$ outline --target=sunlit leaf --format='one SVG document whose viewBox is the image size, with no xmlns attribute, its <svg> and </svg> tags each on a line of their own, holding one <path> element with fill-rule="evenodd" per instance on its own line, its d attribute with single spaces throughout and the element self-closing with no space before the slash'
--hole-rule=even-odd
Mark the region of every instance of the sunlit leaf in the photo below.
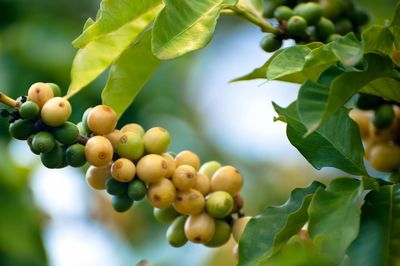
<svg viewBox="0 0 400 266">
<path fill-rule="evenodd" d="M 343 65 L 351 67 L 356 65 L 360 62 L 363 57 L 364 51 L 363 43 L 358 40 L 354 33 L 349 33 L 344 37 L 340 38 L 332 43 L 332 50 L 339 60 Z"/>
<path fill-rule="evenodd" d="M 389 28 L 385 26 L 378 25 L 374 25 L 364 31 L 362 36 L 365 47 L 365 53 L 371 52 L 375 52 L 380 53 L 384 55 L 391 55 L 393 47 L 394 38 Z"/>
</svg>

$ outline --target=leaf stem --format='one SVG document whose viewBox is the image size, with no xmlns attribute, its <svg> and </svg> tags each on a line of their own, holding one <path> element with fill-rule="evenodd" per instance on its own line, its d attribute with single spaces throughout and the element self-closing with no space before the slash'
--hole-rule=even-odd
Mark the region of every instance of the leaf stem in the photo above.
<svg viewBox="0 0 400 266">
<path fill-rule="evenodd" d="M 235 14 L 241 17 L 258 26 L 263 32 L 270 33 L 275 33 L 279 31 L 274 27 L 274 26 L 269 23 L 262 17 L 247 10 L 240 8 L 237 6 L 231 6 L 233 7 L 228 7 L 228 10 L 232 10 Z M 221 13 L 225 15 L 226 12 Z"/>
<path fill-rule="evenodd" d="M 0 93 L 0 102 L 2 102 L 4 104 L 14 108 L 17 107 L 17 103 L 16 101 L 5 94 L 1 92 Z"/>
</svg>

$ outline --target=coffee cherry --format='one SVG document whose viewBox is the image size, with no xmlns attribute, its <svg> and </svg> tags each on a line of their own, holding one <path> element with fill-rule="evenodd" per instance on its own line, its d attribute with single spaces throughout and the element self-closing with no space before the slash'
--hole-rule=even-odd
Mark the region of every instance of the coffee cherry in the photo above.
<svg viewBox="0 0 400 266">
<path fill-rule="evenodd" d="M 41 115 L 43 122 L 47 125 L 54 127 L 60 126 L 64 124 L 69 118 L 72 112 L 72 108 L 69 102 L 69 101 L 64 98 L 58 97 L 56 97 L 49 100 L 44 104 L 42 108 Z"/>
<path fill-rule="evenodd" d="M 33 148 L 41 153 L 47 153 L 51 151 L 55 146 L 56 145 L 55 140 L 51 133 L 44 131 L 38 133 L 33 137 L 32 144 Z"/>
<path fill-rule="evenodd" d="M 232 249 L 232 254 L 233 256 L 236 260 L 237 262 L 239 259 L 239 245 L 236 243 Z"/>
<path fill-rule="evenodd" d="M 90 113 L 93 108 L 91 107 L 87 109 L 86 110 L 83 115 L 82 118 L 82 125 L 83 129 L 85 129 L 86 134 L 84 135 L 88 135 L 92 132 L 89 127 L 87 121 L 88 121 L 88 117 Z"/>
<path fill-rule="evenodd" d="M 233 209 L 232 209 L 231 213 L 237 213 L 242 209 L 244 205 L 244 201 L 243 197 L 239 194 L 233 197 L 234 203 Z"/>
<path fill-rule="evenodd" d="M 113 178 L 108 178 L 105 183 L 106 189 L 107 192 L 112 195 L 122 195 L 126 193 L 127 189 L 127 183 L 123 183 L 118 181 Z"/>
<path fill-rule="evenodd" d="M 288 21 L 287 26 L 287 30 L 289 34 L 300 37 L 305 35 L 306 30 L 307 26 L 307 22 L 303 17 L 297 16 L 292 16 Z"/>
<path fill-rule="evenodd" d="M 130 159 L 128 160 L 135 161 L 139 159 L 143 156 L 144 152 L 144 147 L 143 143 L 141 139 L 137 134 L 127 132 L 129 133 L 124 133 L 120 139 L 117 145 L 117 150 L 120 157 Z"/>
<path fill-rule="evenodd" d="M 68 164 L 69 165 L 73 167 L 81 167 L 86 163 L 85 150 L 85 146 L 77 143 L 68 147 L 66 151 L 66 161 Z"/>
<path fill-rule="evenodd" d="M 12 137 L 19 140 L 27 140 L 35 131 L 35 129 L 34 122 L 30 120 L 18 120 L 13 123 L 9 125 L 9 132 Z"/>
<path fill-rule="evenodd" d="M 376 109 L 385 103 L 385 102 L 381 97 L 373 95 L 363 93 L 359 93 L 356 98 L 355 104 L 357 108 L 361 109 L 362 110 L 374 110 Z"/>
<path fill-rule="evenodd" d="M 194 189 L 197 190 L 204 195 L 207 195 L 210 191 L 211 183 L 210 185 L 210 180 L 205 174 L 198 172 L 196 176 L 195 182 Z"/>
<path fill-rule="evenodd" d="M 145 150 L 146 153 L 161 154 L 166 152 L 170 143 L 170 136 L 169 132 L 165 129 L 160 127 L 154 127 L 146 131 L 146 132 L 143 137 L 143 142 Z"/>
<path fill-rule="evenodd" d="M 330 20 L 324 17 L 321 17 L 321 18 L 316 25 L 316 33 L 319 38 L 323 40 L 326 40 L 331 34 L 335 33 L 335 27 L 334 23 Z"/>
<path fill-rule="evenodd" d="M 94 189 L 99 190 L 104 190 L 106 187 L 106 181 L 111 175 L 110 166 L 99 167 L 91 166 L 90 166 L 86 172 L 86 181 L 88 185 Z"/>
<path fill-rule="evenodd" d="M 187 219 L 184 226 L 185 234 L 189 241 L 196 243 L 200 243 L 204 244 L 210 241 L 213 237 L 215 233 L 215 220 L 206 213 L 201 213 L 194 215 L 190 215 Z"/>
<path fill-rule="evenodd" d="M 222 220 L 215 220 L 215 232 L 213 237 L 210 241 L 205 244 L 208 247 L 217 247 L 221 246 L 225 244 L 229 241 L 231 234 L 231 229 L 230 225 L 226 222 Z"/>
<path fill-rule="evenodd" d="M 274 36 L 275 35 L 269 34 L 265 36 L 264 36 L 261 41 L 260 44 L 261 48 L 265 51 L 271 53 L 279 49 L 282 45 L 282 39 L 279 39 Z"/>
<path fill-rule="evenodd" d="M 87 141 L 85 148 L 85 155 L 87 160 L 91 165 L 99 167 L 108 165 L 112 160 L 113 156 L 113 148 L 109 140 L 104 137 L 100 136 L 94 136 Z"/>
<path fill-rule="evenodd" d="M 153 210 L 153 214 L 156 219 L 157 220 L 162 223 L 167 224 L 169 224 L 173 222 L 180 214 L 171 206 L 169 207 L 161 209 L 159 208 L 154 208 Z M 183 225 L 182 228 L 183 230 Z"/>
<path fill-rule="evenodd" d="M 130 209 L 133 204 L 133 200 L 131 199 L 126 195 L 118 195 L 112 197 L 112 206 L 116 212 L 124 212 Z"/>
<path fill-rule="evenodd" d="M 197 170 L 199 169 L 200 165 L 200 160 L 197 154 L 194 153 L 190 151 L 185 150 L 176 155 L 175 159 L 176 165 L 176 167 L 179 167 L 181 165 L 189 165 L 193 167 Z"/>
<path fill-rule="evenodd" d="M 112 145 L 115 152 L 116 151 L 117 151 L 118 144 L 122 136 L 124 135 L 123 132 L 117 129 L 114 130 L 114 131 L 108 134 L 104 135 L 104 137 L 108 139 Z"/>
<path fill-rule="evenodd" d="M 28 101 L 31 101 L 36 103 L 39 107 L 41 109 L 45 103 L 49 100 L 54 97 L 53 91 L 50 86 L 45 83 L 40 82 L 36 83 L 35 83 L 29 88 L 28 93 Z"/>
<path fill-rule="evenodd" d="M 33 153 L 37 155 L 40 155 L 40 152 L 38 150 L 34 149 L 32 144 L 33 138 L 35 136 L 31 136 L 27 139 L 27 143 L 29 147 L 32 152 Z"/>
<path fill-rule="evenodd" d="M 235 221 L 232 228 L 232 234 L 235 240 L 239 243 L 239 241 L 247 225 L 251 218 L 250 216 L 244 216 L 246 217 L 242 217 Z"/>
<path fill-rule="evenodd" d="M 396 145 L 387 143 L 381 143 L 383 144 L 378 144 L 373 147 L 370 152 L 369 158 L 369 162 L 372 167 L 377 170 L 383 172 L 391 172 L 396 169 L 400 167 L 400 147 Z"/>
<path fill-rule="evenodd" d="M 383 129 L 387 128 L 392 124 L 394 117 L 394 111 L 392 106 L 388 104 L 385 104 L 376 109 L 373 115 L 372 120 L 373 123 L 376 128 Z"/>
<path fill-rule="evenodd" d="M 112 177 L 118 181 L 126 183 L 130 182 L 134 177 L 136 173 L 136 168 L 133 162 L 129 160 L 124 158 L 120 158 L 113 163 L 111 169 L 111 173 Z"/>
<path fill-rule="evenodd" d="M 132 200 L 139 201 L 143 199 L 146 195 L 147 193 L 147 189 L 146 185 L 142 180 L 135 178 L 128 184 L 127 194 Z"/>
<path fill-rule="evenodd" d="M 64 151 L 59 144 L 56 144 L 53 149 L 49 152 L 40 154 L 41 161 L 44 166 L 51 169 L 60 168 L 64 166 L 66 161 Z"/>
<path fill-rule="evenodd" d="M 211 191 L 223 191 L 227 192 L 233 196 L 237 195 L 240 191 L 243 185 L 243 179 L 238 169 L 235 168 L 231 166 L 224 166 L 219 169 L 213 176 L 211 180 Z"/>
<path fill-rule="evenodd" d="M 80 132 L 79 131 L 78 127 L 74 124 L 70 122 L 67 122 L 62 125 L 54 129 L 53 134 L 56 139 L 61 143 L 63 144 L 70 145 L 76 143 L 79 137 Z"/>
<path fill-rule="evenodd" d="M 359 26 L 365 25 L 369 21 L 369 17 L 368 13 L 363 10 L 359 9 L 356 9 L 351 19 L 353 23 Z"/>
<path fill-rule="evenodd" d="M 296 6 L 294 10 L 295 15 L 302 17 L 306 20 L 308 25 L 313 25 L 317 23 L 320 19 L 323 13 L 322 7 L 319 4 L 311 2 L 307 2 L 309 3 L 302 3 Z"/>
<path fill-rule="evenodd" d="M 80 135 L 85 136 L 89 136 L 89 134 L 84 127 L 82 122 L 79 122 L 76 126 L 78 127 Z"/>
<path fill-rule="evenodd" d="M 46 83 L 46 85 L 47 85 L 52 89 L 54 97 L 60 97 L 62 96 L 62 92 L 60 88 L 57 84 L 53 83 Z"/>
<path fill-rule="evenodd" d="M 176 190 L 174 186 L 171 181 L 165 178 L 164 178 L 159 181 L 159 182 L 151 184 L 150 185 L 147 192 L 147 197 L 150 203 L 153 207 L 162 208 L 166 208 L 172 205 L 176 197 Z"/>
<path fill-rule="evenodd" d="M 200 173 L 204 173 L 207 177 L 211 178 L 217 170 L 221 168 L 222 166 L 219 162 L 215 161 L 210 161 L 205 163 L 200 167 L 199 171 Z"/>
<path fill-rule="evenodd" d="M 168 170 L 168 166 L 166 161 L 162 156 L 154 154 L 150 154 L 141 158 L 137 164 L 137 174 L 140 179 L 147 183 L 155 183 L 162 180 L 162 179 L 166 177 Z"/>
<path fill-rule="evenodd" d="M 276 8 L 273 14 L 274 14 L 274 17 L 279 20 L 287 20 L 294 15 L 294 13 L 292 9 L 287 6 L 280 6 Z"/>
<path fill-rule="evenodd" d="M 32 119 L 36 117 L 39 113 L 39 107 L 35 102 L 31 101 L 26 101 L 28 102 L 23 103 L 19 109 L 19 113 L 22 118 L 25 119 Z"/>
<path fill-rule="evenodd" d="M 333 20 L 337 19 L 341 15 L 342 11 L 342 7 L 340 3 L 340 0 L 320 0 L 319 2 L 323 11 L 323 16 Z"/>
<path fill-rule="evenodd" d="M 187 190 L 191 188 L 195 185 L 196 181 L 196 175 L 197 175 L 196 171 L 192 166 L 188 165 L 182 165 L 178 167 L 177 167 L 172 177 L 172 181 L 176 188 L 180 190 Z"/>
<path fill-rule="evenodd" d="M 128 133 L 128 132 L 137 134 L 138 135 L 142 138 L 144 136 L 145 132 L 142 126 L 136 123 L 129 123 L 122 127 L 121 130 L 124 133 Z"/>
<path fill-rule="evenodd" d="M 176 163 L 173 156 L 172 157 L 169 153 L 165 153 L 161 155 L 166 160 L 168 169 L 166 176 L 168 178 L 172 177 L 173 173 L 174 174 L 176 167 Z"/>
<path fill-rule="evenodd" d="M 110 107 L 105 105 L 98 105 L 91 110 L 87 118 L 87 123 L 90 130 L 100 135 L 103 135 L 111 133 L 115 128 L 117 124 L 117 120 L 118 120 L 116 112 Z"/>
<path fill-rule="evenodd" d="M 193 214 L 197 214 L 203 211 L 205 204 L 205 200 L 203 195 L 198 191 L 193 189 L 188 189 L 190 190 L 182 191 L 178 191 L 176 195 L 176 199 L 173 205 L 176 211 L 180 212 L 179 213 L 188 215 Z"/>
<path fill-rule="evenodd" d="M 372 113 L 367 111 L 362 111 L 354 109 L 349 112 L 349 114 L 350 118 L 355 122 L 356 122 L 360 130 L 361 137 L 364 139 L 368 137 L 369 133 L 369 126 L 372 120 Z"/>
<path fill-rule="evenodd" d="M 187 242 L 188 240 L 185 234 L 185 230 L 184 229 L 187 218 L 186 216 L 179 216 L 174 220 L 168 228 L 166 232 L 166 238 L 169 244 L 174 247 L 180 247 L 184 246 Z"/>
<path fill-rule="evenodd" d="M 346 19 L 343 18 L 335 22 L 335 29 L 337 33 L 341 35 L 345 35 L 350 32 L 353 31 L 353 26 L 350 20 Z"/>
<path fill-rule="evenodd" d="M 229 193 L 222 191 L 218 191 L 210 194 L 206 199 L 206 209 L 207 211 L 212 217 L 217 218 L 223 218 L 229 215 L 231 212 L 234 206 L 234 201 L 232 197 Z"/>
</svg>

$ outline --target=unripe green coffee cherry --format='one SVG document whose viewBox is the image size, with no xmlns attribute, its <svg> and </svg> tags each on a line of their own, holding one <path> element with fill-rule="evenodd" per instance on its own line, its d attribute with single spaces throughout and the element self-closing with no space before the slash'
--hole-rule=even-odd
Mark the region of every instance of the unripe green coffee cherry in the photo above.
<svg viewBox="0 0 400 266">
<path fill-rule="evenodd" d="M 89 134 L 84 127 L 82 122 L 79 122 L 76 126 L 78 127 L 80 135 L 85 136 L 89 136 Z"/>
<path fill-rule="evenodd" d="M 270 34 L 263 37 L 260 43 L 261 48 L 265 51 L 270 53 L 275 51 L 279 49 L 282 45 L 282 39 L 279 39 L 274 36 L 275 35 Z"/>
<path fill-rule="evenodd" d="M 172 181 L 176 188 L 180 190 L 187 190 L 195 186 L 196 180 L 196 175 L 197 177 L 196 169 L 189 165 L 182 165 L 178 167 L 177 167 L 172 177 Z"/>
<path fill-rule="evenodd" d="M 170 136 L 169 132 L 165 129 L 160 127 L 154 127 L 146 131 L 146 132 L 143 137 L 143 142 L 146 154 L 147 153 L 148 154 L 152 153 L 153 154 L 161 154 L 166 152 L 169 146 L 170 142 Z"/>
<path fill-rule="evenodd" d="M 145 183 L 141 180 L 137 178 L 134 178 L 128 185 L 127 194 L 132 200 L 139 201 L 143 199 L 146 196 L 147 192 L 147 188 Z"/>
<path fill-rule="evenodd" d="M 289 34 L 296 36 L 304 36 L 307 28 L 307 22 L 303 17 L 297 16 L 292 16 L 288 21 L 287 26 L 287 30 Z"/>
<path fill-rule="evenodd" d="M 126 193 L 127 189 L 127 183 L 123 183 L 118 181 L 113 178 L 108 178 L 105 183 L 106 191 L 110 194 L 115 196 L 116 195 L 122 195 Z"/>
<path fill-rule="evenodd" d="M 323 11 L 323 16 L 324 16 L 330 19 L 335 20 L 340 16 L 342 12 L 342 8 L 340 2 L 340 0 L 319 0 L 320 4 Z"/>
<path fill-rule="evenodd" d="M 41 82 L 37 82 L 37 83 L 32 84 L 28 91 L 28 101 L 32 101 L 36 103 L 39 107 L 41 109 L 45 103 L 54 97 L 53 91 L 50 86 L 45 83 Z"/>
<path fill-rule="evenodd" d="M 317 3 L 309 2 L 307 3 L 302 3 L 298 5 L 294 8 L 294 11 L 295 15 L 303 17 L 307 22 L 308 25 L 313 25 L 318 22 L 321 17 L 323 13 L 322 7 Z"/>
<path fill-rule="evenodd" d="M 136 168 L 133 162 L 129 160 L 124 158 L 120 158 L 113 163 L 111 169 L 111 174 L 113 178 L 120 182 L 127 183 L 131 181 L 135 176 L 136 172 Z"/>
<path fill-rule="evenodd" d="M 168 170 L 166 176 L 168 178 L 172 177 L 173 173 L 174 174 L 176 167 L 176 163 L 173 156 L 172 157 L 169 153 L 165 153 L 161 155 L 166 161 L 167 162 L 167 166 Z"/>
<path fill-rule="evenodd" d="M 201 213 L 204 210 L 205 202 L 204 196 L 198 191 L 193 189 L 188 189 L 190 190 L 182 191 L 178 191 L 176 194 L 176 199 L 173 205 L 176 211 L 182 214 L 184 214 L 188 215 Z"/>
<path fill-rule="evenodd" d="M 61 143 L 63 144 L 70 145 L 76 143 L 79 137 L 80 132 L 79 131 L 78 127 L 74 124 L 70 122 L 67 122 L 62 125 L 54 129 L 53 134 L 56 139 Z"/>
<path fill-rule="evenodd" d="M 230 166 L 224 166 L 219 169 L 213 176 L 211 180 L 211 191 L 223 191 L 227 192 L 233 196 L 238 195 L 243 185 L 243 179 L 239 171 L 239 170 L 234 167 Z"/>
<path fill-rule="evenodd" d="M 390 104 L 385 104 L 376 109 L 372 117 L 372 121 L 375 127 L 381 129 L 389 128 L 392 123 L 395 116 L 393 108 Z"/>
<path fill-rule="evenodd" d="M 53 83 L 45 83 L 51 88 L 53 92 L 54 97 L 60 97 L 62 96 L 62 92 L 60 88 L 57 84 Z"/>
<path fill-rule="evenodd" d="M 87 160 L 91 165 L 99 167 L 108 165 L 112 160 L 113 156 L 113 148 L 109 140 L 104 137 L 100 136 L 94 136 L 88 140 L 85 146 L 85 155 Z"/>
<path fill-rule="evenodd" d="M 143 137 L 145 133 L 145 132 L 142 126 L 136 123 L 128 123 L 130 124 L 126 124 L 123 128 L 122 126 L 121 131 L 124 133 L 128 133 L 128 132 L 137 134 L 138 135 L 141 137 Z"/>
<path fill-rule="evenodd" d="M 185 234 L 185 229 L 184 231 L 185 224 L 187 217 L 185 216 L 179 216 L 174 220 L 168 228 L 166 232 L 166 236 L 167 240 L 171 246 L 176 247 L 180 247 L 184 246 L 187 242 L 188 240 Z"/>
<path fill-rule="evenodd" d="M 144 152 L 144 146 L 142 140 L 140 136 L 134 133 L 131 133 L 127 132 L 129 133 L 124 133 L 120 139 L 117 145 L 117 150 L 120 157 L 130 159 L 128 160 L 134 161 L 138 160 L 143 156 Z"/>
<path fill-rule="evenodd" d="M 31 101 L 25 101 L 27 102 L 23 103 L 19 109 L 19 113 L 22 118 L 25 119 L 32 119 L 36 117 L 39 113 L 39 107 L 35 102 Z"/>
<path fill-rule="evenodd" d="M 49 152 L 55 147 L 56 143 L 54 138 L 52 134 L 48 132 L 44 131 L 38 133 L 33 137 L 32 144 L 33 148 L 41 153 L 47 153 Z"/>
<path fill-rule="evenodd" d="M 343 35 L 344 35 L 352 31 L 353 31 L 353 26 L 350 20 L 346 19 L 340 19 L 339 21 L 335 22 L 335 29 L 338 34 Z"/>
<path fill-rule="evenodd" d="M 374 110 L 376 109 L 385 103 L 385 102 L 381 97 L 369 94 L 361 93 L 359 93 L 356 98 L 356 100 L 355 104 L 358 109 L 365 110 Z"/>
<path fill-rule="evenodd" d="M 173 222 L 180 214 L 171 206 L 163 209 L 158 208 L 154 208 L 153 210 L 153 214 L 156 219 L 157 220 L 162 223 L 167 224 L 169 224 Z"/>
<path fill-rule="evenodd" d="M 199 171 L 200 173 L 204 173 L 205 175 L 211 179 L 211 178 L 217 170 L 221 168 L 222 166 L 219 162 L 215 161 L 210 161 L 205 163 L 200 167 Z"/>
<path fill-rule="evenodd" d="M 330 20 L 324 17 L 321 17 L 321 18 L 316 25 L 316 33 L 319 38 L 323 40 L 326 40 L 331 34 L 335 33 L 335 27 L 334 23 Z"/>
<path fill-rule="evenodd" d="M 230 214 L 234 206 L 234 201 L 232 197 L 229 193 L 222 191 L 217 191 L 217 192 L 210 193 L 206 199 L 206 209 L 208 213 L 209 214 L 213 217 L 216 218 L 224 218 Z"/>
<path fill-rule="evenodd" d="M 215 220 L 206 213 L 202 213 L 198 214 L 189 216 L 185 223 L 185 234 L 189 241 L 196 243 L 200 243 L 204 244 L 210 241 L 213 237 L 215 233 Z"/>
<path fill-rule="evenodd" d="M 184 151 L 182 151 L 175 156 L 176 167 L 178 167 L 181 165 L 189 165 L 193 167 L 197 170 L 199 169 L 200 165 L 200 159 L 196 153 L 186 150 Z"/>
<path fill-rule="evenodd" d="M 137 168 L 137 174 L 140 179 L 147 183 L 155 183 L 160 181 L 164 178 L 166 177 L 168 170 L 168 166 L 166 161 L 162 156 L 154 154 L 150 154 L 141 158 L 138 162 L 136 166 Z"/>
<path fill-rule="evenodd" d="M 131 199 L 126 195 L 118 195 L 112 197 L 112 206 L 116 212 L 124 212 L 130 209 L 133 204 L 133 200 Z"/>
<path fill-rule="evenodd" d="M 196 176 L 196 179 L 195 184 L 193 188 L 198 191 L 204 195 L 206 195 L 210 192 L 211 186 L 210 179 L 204 173 L 198 172 Z"/>
<path fill-rule="evenodd" d="M 208 247 L 217 247 L 221 246 L 225 244 L 229 241 L 231 234 L 231 229 L 230 225 L 226 222 L 222 220 L 215 220 L 215 232 L 213 237 L 210 241 L 205 244 Z"/>
<path fill-rule="evenodd" d="M 117 120 L 118 120 L 116 112 L 110 107 L 105 105 L 98 105 L 91 110 L 87 118 L 87 124 L 90 130 L 100 135 L 105 135 L 111 133 L 115 128 L 117 124 Z"/>
<path fill-rule="evenodd" d="M 235 221 L 232 228 L 232 234 L 237 243 L 239 241 L 247 225 L 251 218 L 250 216 L 244 216 L 246 217 L 242 217 Z"/>
<path fill-rule="evenodd" d="M 162 178 L 159 182 L 151 184 L 150 185 L 147 192 L 147 197 L 150 203 L 153 207 L 160 208 L 166 208 L 172 205 L 172 204 L 175 200 L 176 196 L 176 190 L 174 186 L 171 181 L 165 178 Z"/>
<path fill-rule="evenodd" d="M 56 97 L 47 101 L 43 106 L 41 111 L 41 115 L 43 122 L 47 125 L 54 127 L 60 126 L 64 124 L 69 118 L 72 112 L 72 108 L 69 102 L 69 101 L 64 98 L 60 97 Z"/>
<path fill-rule="evenodd" d="M 292 9 L 290 7 L 286 6 L 280 6 L 276 8 L 274 12 L 274 17 L 279 20 L 287 20 L 294 15 L 294 13 Z"/>
<path fill-rule="evenodd" d="M 69 165 L 73 167 L 79 167 L 83 166 L 86 162 L 85 151 L 85 146 L 77 143 L 78 144 L 74 144 L 68 147 L 66 151 L 66 161 L 68 164 Z"/>
<path fill-rule="evenodd" d="M 98 190 L 102 190 L 106 189 L 106 181 L 111 175 L 110 166 L 108 165 L 109 166 L 100 167 L 90 166 L 87 171 L 86 174 L 86 181 L 88 185 L 94 189 Z"/>
<path fill-rule="evenodd" d="M 333 33 L 335 34 L 331 34 L 327 39 L 327 43 L 339 40 L 339 39 L 343 37 L 339 34 Z"/>
<path fill-rule="evenodd" d="M 93 108 L 91 107 L 87 109 L 86 110 L 83 115 L 82 118 L 82 125 L 83 129 L 85 129 L 86 134 L 84 135 L 88 135 L 92 132 L 88 126 L 87 120 L 88 122 L 88 117 L 90 113 Z"/>
<path fill-rule="evenodd" d="M 365 25 L 369 20 L 369 16 L 367 12 L 363 10 L 359 9 L 357 9 L 354 13 L 352 19 L 353 23 L 354 23 L 359 26 Z"/>
<path fill-rule="evenodd" d="M 33 153 L 37 155 L 40 155 L 40 152 L 33 148 L 32 144 L 33 138 L 35 136 L 31 136 L 27 139 L 27 143 L 29 147 L 32 152 Z"/>
<path fill-rule="evenodd" d="M 51 169 L 59 168 L 63 166 L 64 166 L 65 160 L 65 156 L 64 151 L 59 144 L 55 143 L 57 144 L 54 147 L 50 152 L 46 153 L 41 153 L 40 158 L 41 156 L 41 161 L 44 166 Z"/>
<path fill-rule="evenodd" d="M 9 125 L 9 132 L 12 137 L 19 140 L 27 140 L 35 131 L 35 129 L 34 122 L 30 120 L 18 120 Z"/>
</svg>

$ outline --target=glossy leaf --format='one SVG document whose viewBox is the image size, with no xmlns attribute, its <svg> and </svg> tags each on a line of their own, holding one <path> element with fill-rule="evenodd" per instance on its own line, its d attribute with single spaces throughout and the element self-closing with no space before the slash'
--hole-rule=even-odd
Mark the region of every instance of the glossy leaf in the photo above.
<svg viewBox="0 0 400 266">
<path fill-rule="evenodd" d="M 299 151 L 316 169 L 320 169 L 324 167 L 335 167 L 344 171 L 350 174 L 358 175 L 362 175 L 366 173 L 363 158 L 364 151 L 361 140 L 358 127 L 353 120 L 348 117 L 348 110 L 342 108 L 322 123 L 318 129 L 306 136 L 307 130 L 301 121 L 297 112 L 297 102 L 294 102 L 286 108 L 282 108 L 274 104 L 275 111 L 279 114 L 278 120 L 284 121 L 287 125 L 286 133 L 288 138 L 292 145 L 296 147 Z M 341 132 L 347 132 L 343 135 Z"/>
<path fill-rule="evenodd" d="M 356 65 L 360 62 L 363 57 L 364 49 L 362 42 L 358 41 L 357 37 L 353 33 L 349 33 L 344 37 L 340 38 L 336 41 L 332 42 L 332 50 L 342 64 L 346 66 L 351 67 Z"/>
<path fill-rule="evenodd" d="M 331 182 L 326 189 L 319 189 L 315 194 L 311 201 L 309 209 L 309 219 L 308 230 L 315 246 L 319 248 L 320 252 L 333 260 L 336 265 L 340 265 L 344 258 L 346 251 L 352 242 L 357 236 L 359 231 L 360 221 L 361 196 L 364 190 L 360 181 L 350 178 L 338 178 Z"/>
<path fill-rule="evenodd" d="M 383 187 L 378 191 L 372 191 L 366 196 L 362 211 L 360 230 L 358 237 L 352 244 L 348 250 L 348 254 L 350 258 L 350 262 L 352 266 L 364 266 L 387 265 L 397 265 L 400 260 L 400 255 L 398 252 L 400 240 L 400 185 L 388 185 Z"/>
<path fill-rule="evenodd" d="M 100 27 L 102 30 L 95 39 L 90 33 L 86 39 L 94 38 L 81 49 L 77 53 L 73 61 L 71 72 L 71 82 L 68 93 L 69 97 L 73 95 L 96 78 L 115 61 L 129 46 L 133 42 L 137 39 L 154 19 L 163 6 L 162 0 L 150 0 L 142 1 L 137 0 L 133 1 L 123 1 L 127 5 L 125 10 L 129 11 L 129 21 L 116 27 L 113 23 L 109 32 L 105 33 L 104 26 Z M 110 11 L 110 16 L 115 17 L 120 17 L 118 13 L 115 14 Z M 97 22 L 87 29 L 87 31 L 97 25 Z M 103 20 L 99 20 L 99 24 Z M 117 20 L 122 22 L 122 19 Z"/>
<path fill-rule="evenodd" d="M 153 29 L 152 49 L 154 54 L 161 60 L 172 59 L 183 55 L 189 52 L 202 48 L 207 45 L 213 36 L 217 20 L 224 2 L 223 0 L 205 0 L 201 1 L 181 0 L 166 0 L 166 6 L 159 15 L 156 20 Z"/>
<path fill-rule="evenodd" d="M 264 0 L 239 0 L 237 4 L 237 7 L 240 9 L 245 10 L 250 13 L 257 16 L 262 17 L 263 12 L 263 8 Z"/>
<path fill-rule="evenodd" d="M 361 91 L 367 93 L 375 95 L 380 96 L 386 99 L 398 102 L 400 102 L 400 81 L 396 79 L 390 78 L 379 78 L 375 80 L 374 80 L 363 87 Z"/>
<path fill-rule="evenodd" d="M 393 47 L 394 38 L 392 33 L 388 27 L 379 25 L 374 25 L 363 32 L 362 36 L 365 47 L 365 53 L 371 52 L 375 52 L 384 55 L 391 55 Z"/>
<path fill-rule="evenodd" d="M 307 210 L 313 194 L 319 188 L 324 186 L 317 182 L 313 182 L 309 187 L 296 189 L 292 192 L 291 196 L 285 204 L 277 207 L 269 207 L 263 210 L 261 214 L 251 219 L 247 226 L 239 243 L 239 265 L 264 265 L 265 261 L 275 253 L 279 251 L 288 240 L 302 228 L 308 219 Z"/>
<path fill-rule="evenodd" d="M 400 3 L 398 3 L 396 7 L 395 17 L 393 19 L 391 25 L 395 41 L 394 43 L 397 49 L 400 50 Z"/>
<path fill-rule="evenodd" d="M 107 83 L 102 93 L 102 98 L 103 104 L 111 106 L 120 117 L 126 109 L 127 109 L 141 89 L 161 63 L 151 52 L 151 31 L 148 31 L 141 39 L 141 40 L 127 49 L 111 67 Z"/>
</svg>

